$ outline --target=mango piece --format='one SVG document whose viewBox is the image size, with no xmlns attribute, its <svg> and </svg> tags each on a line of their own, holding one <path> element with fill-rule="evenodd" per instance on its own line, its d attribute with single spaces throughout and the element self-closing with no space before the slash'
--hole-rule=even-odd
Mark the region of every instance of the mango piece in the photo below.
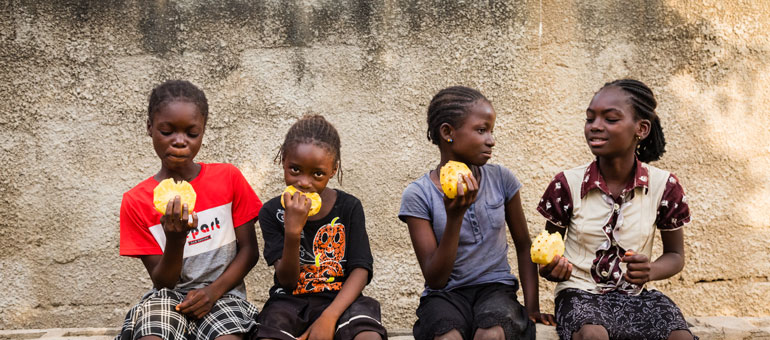
<svg viewBox="0 0 770 340">
<path fill-rule="evenodd" d="M 318 213 L 320 210 L 322 202 L 320 195 L 317 193 L 311 193 L 301 192 L 301 194 L 311 199 L 311 207 L 308 216 L 312 216 Z M 298 191 L 296 188 L 291 185 L 284 190 L 284 193 L 287 192 L 291 195 Z M 284 197 L 281 193 L 281 204 L 285 209 Z"/>
<path fill-rule="evenodd" d="M 566 247 L 560 234 L 557 232 L 550 234 L 544 229 L 535 239 L 531 248 L 531 258 L 532 262 L 543 265 L 546 265 L 550 263 L 556 255 L 562 256 Z"/>
<path fill-rule="evenodd" d="M 154 188 L 153 194 L 153 203 L 156 210 L 161 214 L 165 214 L 167 205 L 169 201 L 174 199 L 177 195 L 181 197 L 181 205 L 188 204 L 188 212 L 193 212 L 195 207 L 196 198 L 197 196 L 191 184 L 183 180 L 177 183 L 173 178 L 169 178 L 162 181 Z"/>
<path fill-rule="evenodd" d="M 459 179 L 459 175 L 470 175 L 471 171 L 465 163 L 454 161 L 448 161 L 445 165 L 441 167 L 439 177 L 442 189 L 445 195 L 450 199 L 454 199 L 457 195 L 457 184 Z M 467 189 L 467 184 L 463 182 L 464 193 Z"/>
</svg>

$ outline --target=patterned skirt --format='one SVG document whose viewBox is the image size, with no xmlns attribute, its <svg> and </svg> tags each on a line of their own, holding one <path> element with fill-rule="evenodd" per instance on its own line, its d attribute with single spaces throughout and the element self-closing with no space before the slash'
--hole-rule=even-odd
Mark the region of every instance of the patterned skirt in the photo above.
<svg viewBox="0 0 770 340">
<path fill-rule="evenodd" d="M 560 338 L 567 340 L 584 325 L 588 324 L 601 325 L 607 330 L 610 339 L 647 339 L 654 340 L 667 339 L 673 330 L 690 330 L 680 310 L 673 301 L 662 293 L 656 290 L 649 291 L 645 289 L 638 295 L 628 295 L 613 291 L 605 294 L 594 294 L 578 289 L 567 289 L 560 292 L 555 300 L 556 328 Z"/>
<path fill-rule="evenodd" d="M 199 339 L 212 340 L 220 336 L 230 334 L 244 334 L 254 331 L 256 327 L 257 308 L 245 300 L 233 295 L 226 294 L 216 301 L 209 313 L 199 319 L 192 318 L 178 312 L 173 308 L 185 298 L 185 293 L 164 288 L 160 290 L 154 290 L 144 296 L 127 314 L 121 331 L 114 340 L 131 340 L 152 335 L 165 339 L 176 339 L 195 340 Z"/>
</svg>

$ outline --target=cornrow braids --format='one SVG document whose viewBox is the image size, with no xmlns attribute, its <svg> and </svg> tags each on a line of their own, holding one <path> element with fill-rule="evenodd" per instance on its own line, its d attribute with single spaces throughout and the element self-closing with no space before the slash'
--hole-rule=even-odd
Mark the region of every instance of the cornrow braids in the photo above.
<svg viewBox="0 0 770 340">
<path fill-rule="evenodd" d="M 427 119 L 428 126 L 427 133 L 427 139 L 436 145 L 439 145 L 440 139 L 440 128 L 442 124 L 447 123 L 456 128 L 458 128 L 468 113 L 468 108 L 474 103 L 479 100 L 489 101 L 480 92 L 474 89 L 462 86 L 453 86 L 441 90 L 433 97 L 429 105 Z"/>
<path fill-rule="evenodd" d="M 291 126 L 286 135 L 284 142 L 280 147 L 274 161 L 283 163 L 286 157 L 287 151 L 300 144 L 309 143 L 325 149 L 332 154 L 334 158 L 333 162 L 337 169 L 337 174 L 338 180 L 341 184 L 342 178 L 341 157 L 340 153 L 341 145 L 340 138 L 336 128 L 321 115 L 305 115 Z"/>
<path fill-rule="evenodd" d="M 617 87 L 631 96 L 631 103 L 635 112 L 635 120 L 646 119 L 651 122 L 651 127 L 649 135 L 639 142 L 636 151 L 637 158 L 643 162 L 650 162 L 659 160 L 665 151 L 666 144 L 660 120 L 655 110 L 657 106 L 657 102 L 651 89 L 645 84 L 639 81 L 631 79 L 620 79 L 605 84 L 602 89 L 612 86 Z"/>
<path fill-rule="evenodd" d="M 149 96 L 148 113 L 148 119 L 151 124 L 155 114 L 165 105 L 174 101 L 179 101 L 190 102 L 196 105 L 199 111 L 203 115 L 204 121 L 204 125 L 207 121 L 208 113 L 208 103 L 204 92 L 190 82 L 183 80 L 169 80 L 154 88 Z"/>
</svg>

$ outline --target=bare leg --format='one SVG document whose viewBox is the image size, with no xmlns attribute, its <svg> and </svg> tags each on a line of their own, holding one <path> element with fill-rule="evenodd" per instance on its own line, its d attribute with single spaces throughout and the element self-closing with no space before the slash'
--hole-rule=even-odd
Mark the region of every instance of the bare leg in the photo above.
<svg viewBox="0 0 770 340">
<path fill-rule="evenodd" d="M 463 340 L 462 336 L 457 329 L 452 329 L 452 330 L 448 332 L 434 337 L 434 340 Z"/>
<path fill-rule="evenodd" d="M 609 340 L 609 336 L 607 330 L 603 326 L 599 325 L 586 324 L 582 326 L 578 332 L 573 333 L 574 340 Z"/>
<path fill-rule="evenodd" d="M 371 331 L 364 331 L 355 335 L 354 340 L 380 340 L 383 338 L 377 332 Z"/>
<path fill-rule="evenodd" d="M 685 330 L 676 330 L 671 332 L 668 338 L 670 340 L 692 340 L 693 338 L 692 334 L 689 331 Z"/>
<path fill-rule="evenodd" d="M 505 334 L 503 328 L 498 325 L 488 328 L 478 328 L 474 335 L 474 340 L 505 340 Z"/>
</svg>

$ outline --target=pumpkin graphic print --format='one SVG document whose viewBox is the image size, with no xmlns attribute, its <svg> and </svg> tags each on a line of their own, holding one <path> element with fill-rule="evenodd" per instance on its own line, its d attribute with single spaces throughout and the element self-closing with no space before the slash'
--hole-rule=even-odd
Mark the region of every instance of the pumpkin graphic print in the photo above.
<svg viewBox="0 0 770 340">
<path fill-rule="evenodd" d="M 342 264 L 345 253 L 345 226 L 336 222 L 340 217 L 335 217 L 330 223 L 323 226 L 316 232 L 313 241 L 313 263 L 301 263 L 299 282 L 292 294 L 300 294 L 315 293 L 327 291 L 339 291 L 342 286 L 342 282 L 337 279 L 344 276 L 344 272 Z"/>
</svg>

